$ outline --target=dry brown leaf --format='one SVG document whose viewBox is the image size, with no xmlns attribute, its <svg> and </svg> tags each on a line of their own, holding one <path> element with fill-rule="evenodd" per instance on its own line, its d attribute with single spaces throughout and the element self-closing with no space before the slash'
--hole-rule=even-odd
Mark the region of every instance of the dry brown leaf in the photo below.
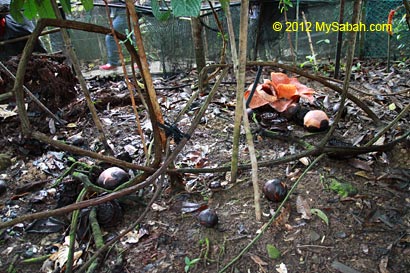
<svg viewBox="0 0 410 273">
<path fill-rule="evenodd" d="M 250 258 L 257 264 L 261 267 L 268 265 L 268 263 L 264 262 L 260 257 L 254 254 L 250 254 Z"/>
<path fill-rule="evenodd" d="M 274 222 L 274 225 L 279 228 L 285 228 L 287 223 L 288 223 L 290 215 L 291 209 L 291 207 L 289 203 L 283 207 L 280 213 L 280 214 Z"/>
<path fill-rule="evenodd" d="M 348 163 L 355 168 L 360 169 L 367 171 L 372 171 L 372 169 L 370 165 L 373 162 L 367 162 L 359 159 L 353 158 L 354 159 L 349 159 Z"/>
<path fill-rule="evenodd" d="M 307 220 L 311 219 L 311 209 L 308 203 L 304 198 L 299 195 L 298 194 L 296 201 L 296 208 L 298 213 L 302 214 L 302 219 L 307 219 Z"/>
<path fill-rule="evenodd" d="M 381 259 L 379 265 L 379 269 L 381 273 L 389 273 L 389 270 L 387 269 L 389 257 L 388 258 L 388 254 L 386 255 L 384 255 Z M 387 250 L 391 250 L 392 246 L 392 244 L 390 244 L 387 248 Z"/>
</svg>

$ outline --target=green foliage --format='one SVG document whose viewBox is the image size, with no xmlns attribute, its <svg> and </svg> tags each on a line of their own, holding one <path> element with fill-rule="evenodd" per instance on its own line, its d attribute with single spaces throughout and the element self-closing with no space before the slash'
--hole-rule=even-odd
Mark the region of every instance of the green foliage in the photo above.
<svg viewBox="0 0 410 273">
<path fill-rule="evenodd" d="M 293 7 L 293 4 L 291 0 L 280 0 L 279 3 L 279 7 L 282 14 L 283 11 L 287 11 L 289 7 Z"/>
<path fill-rule="evenodd" d="M 329 221 L 327 216 L 322 210 L 318 209 L 311 209 L 311 213 L 318 216 L 320 218 L 327 224 L 325 225 L 329 225 Z"/>
<path fill-rule="evenodd" d="M 281 253 L 275 246 L 271 244 L 267 244 L 266 247 L 268 254 L 268 255 L 271 259 L 275 259 L 280 258 L 281 254 Z"/>
<path fill-rule="evenodd" d="M 358 192 L 358 191 L 352 184 L 345 182 L 341 182 L 334 178 L 332 178 L 331 181 L 330 185 L 330 189 L 337 193 L 338 195 L 342 197 L 353 196 L 357 194 Z"/>
<path fill-rule="evenodd" d="M 12 0 L 10 4 L 10 12 L 13 18 L 18 22 L 22 22 L 25 17 L 31 20 L 36 17 L 45 18 L 56 18 L 55 14 L 52 7 L 51 0 Z M 71 7 L 70 0 L 59 0 L 59 1 L 65 13 L 71 13 Z M 87 11 L 93 8 L 93 0 L 81 0 L 82 4 Z"/>
<path fill-rule="evenodd" d="M 407 36 L 408 38 L 409 30 L 406 21 L 406 14 L 404 14 L 400 17 L 402 18 L 396 22 L 396 20 L 393 21 L 393 32 L 396 36 L 397 41 L 399 41 L 398 49 L 403 49 L 407 46 L 406 42 L 403 41 L 403 38 Z"/>
<path fill-rule="evenodd" d="M 165 21 L 168 20 L 171 14 L 171 10 L 168 8 L 167 12 L 166 10 L 165 12 L 160 10 L 160 6 L 159 1 L 154 1 L 156 0 L 152 1 L 151 0 L 152 11 L 157 20 L 161 21 Z M 162 3 L 162 0 L 161 1 Z"/>
<path fill-rule="evenodd" d="M 186 255 L 184 262 L 185 260 L 185 265 L 184 270 L 186 273 L 189 272 L 189 271 L 194 265 L 200 261 L 200 260 L 201 259 L 197 258 L 190 260 L 191 259 L 187 256 Z"/>
<path fill-rule="evenodd" d="M 173 15 L 177 17 L 186 16 L 191 17 L 195 17 L 199 16 L 201 4 L 201 0 L 171 0 L 171 5 L 173 13 Z"/>
<path fill-rule="evenodd" d="M 322 44 L 320 43 L 330 44 L 330 40 L 328 39 L 322 39 L 324 40 L 320 40 L 315 43 L 318 44 Z"/>
</svg>

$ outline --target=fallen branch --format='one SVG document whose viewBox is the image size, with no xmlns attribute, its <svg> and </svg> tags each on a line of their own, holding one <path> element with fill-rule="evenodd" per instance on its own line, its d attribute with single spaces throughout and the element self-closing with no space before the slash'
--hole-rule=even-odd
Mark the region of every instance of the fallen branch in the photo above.
<svg viewBox="0 0 410 273">
<path fill-rule="evenodd" d="M 272 224 L 277 218 L 281 212 L 282 209 L 292 193 L 293 193 L 299 184 L 300 182 L 305 176 L 316 164 L 324 155 L 320 155 L 308 166 L 296 181 L 288 192 L 285 198 L 278 207 L 275 212 L 270 219 L 264 226 L 260 231 L 245 248 L 227 264 L 219 271 L 219 273 L 223 273 L 224 272 L 231 266 L 239 260 L 257 241 L 261 238 L 264 233 Z"/>
<path fill-rule="evenodd" d="M 23 85 L 23 88 L 24 90 L 31 99 L 42 109 L 47 113 L 54 119 L 58 122 L 63 125 L 67 124 L 67 122 L 63 120 L 58 117 L 47 108 L 25 85 Z M 0 67 L 8 74 L 11 79 L 15 80 L 16 78 L 10 70 L 0 61 Z M 10 94 L 12 95 L 11 91 Z M 1 98 L 0 100 L 1 102 Z"/>
<path fill-rule="evenodd" d="M 220 84 L 221 80 L 227 75 L 228 68 L 224 68 L 222 72 L 202 106 L 195 117 L 187 133 L 183 135 L 183 138 L 170 155 L 163 163 L 161 167 L 159 168 L 150 176 L 146 172 L 140 175 L 131 180 L 132 186 L 125 189 L 96 198 L 80 202 L 53 210 L 24 215 L 7 222 L 0 223 L 0 229 L 12 226 L 18 223 L 40 219 L 58 215 L 67 214 L 75 210 L 97 205 L 115 199 L 128 195 L 137 191 L 138 190 L 150 185 L 156 181 L 156 179 L 166 171 L 168 167 L 182 150 L 186 144 L 188 140 L 187 136 L 192 135 L 209 105 Z M 33 132 L 33 136 L 37 136 L 48 137 L 38 132 Z"/>
</svg>

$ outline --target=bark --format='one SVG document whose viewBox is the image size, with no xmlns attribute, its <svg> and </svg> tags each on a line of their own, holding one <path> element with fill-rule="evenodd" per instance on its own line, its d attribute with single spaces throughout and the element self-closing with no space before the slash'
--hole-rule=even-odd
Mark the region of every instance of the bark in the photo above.
<svg viewBox="0 0 410 273">
<path fill-rule="evenodd" d="M 204 50 L 204 46 L 202 36 L 202 27 L 199 18 L 195 17 L 191 17 L 191 25 L 192 35 L 194 46 L 195 56 L 197 69 L 198 75 L 206 65 Z"/>
</svg>

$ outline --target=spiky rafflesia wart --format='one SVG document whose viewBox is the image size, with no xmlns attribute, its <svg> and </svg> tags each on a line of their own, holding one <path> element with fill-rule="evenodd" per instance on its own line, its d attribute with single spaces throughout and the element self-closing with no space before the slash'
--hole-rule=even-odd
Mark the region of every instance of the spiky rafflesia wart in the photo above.
<svg viewBox="0 0 410 273">
<path fill-rule="evenodd" d="M 263 192 L 267 199 L 274 202 L 279 202 L 283 201 L 287 194 L 288 190 L 287 186 L 285 183 L 278 179 L 273 179 L 266 182 L 263 188 Z"/>
</svg>

